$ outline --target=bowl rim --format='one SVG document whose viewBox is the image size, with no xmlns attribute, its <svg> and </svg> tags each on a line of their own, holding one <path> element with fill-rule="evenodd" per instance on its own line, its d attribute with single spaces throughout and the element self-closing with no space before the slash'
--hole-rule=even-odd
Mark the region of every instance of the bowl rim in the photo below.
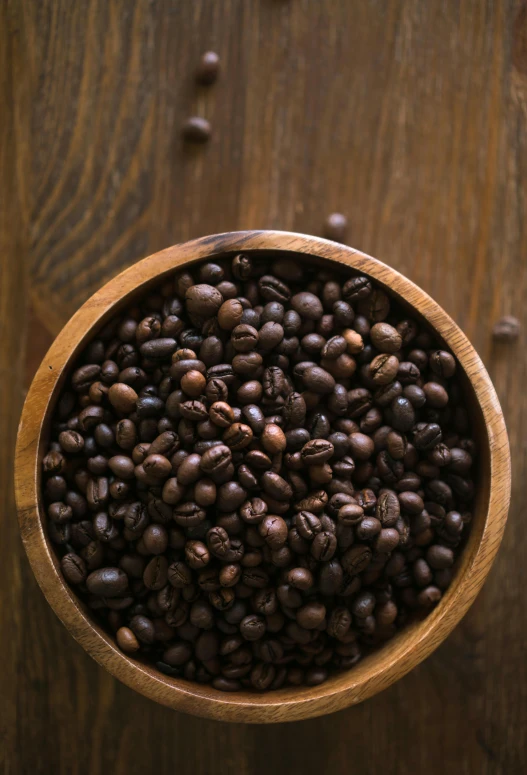
<svg viewBox="0 0 527 775">
<path fill-rule="evenodd" d="M 31 567 L 47 601 L 72 635 L 96 661 L 122 682 L 153 700 L 177 710 L 212 719 L 255 723 L 299 720 L 332 712 L 365 700 L 393 683 L 426 658 L 448 635 L 470 607 L 487 576 L 503 536 L 510 498 L 510 457 L 506 428 L 500 405 L 488 373 L 472 345 L 451 318 L 426 292 L 395 270 L 380 261 L 350 247 L 313 236 L 272 230 L 221 233 L 176 245 L 142 259 L 112 279 L 84 303 L 61 330 L 40 365 L 26 397 L 19 426 L 15 457 L 15 492 L 20 532 Z M 121 652 L 104 631 L 90 619 L 89 612 L 62 579 L 57 561 L 44 533 L 40 497 L 40 456 L 51 403 L 60 389 L 69 364 L 91 337 L 91 331 L 130 301 L 130 297 L 181 268 L 205 259 L 243 251 L 290 251 L 340 263 L 369 276 L 415 310 L 434 328 L 454 353 L 467 376 L 484 421 L 488 444 L 489 466 L 488 496 L 479 532 L 472 530 L 454 579 L 440 603 L 426 618 L 407 627 L 388 643 L 351 669 L 316 687 L 290 687 L 261 695 L 247 692 L 223 693 L 210 687 L 171 678 Z"/>
</svg>

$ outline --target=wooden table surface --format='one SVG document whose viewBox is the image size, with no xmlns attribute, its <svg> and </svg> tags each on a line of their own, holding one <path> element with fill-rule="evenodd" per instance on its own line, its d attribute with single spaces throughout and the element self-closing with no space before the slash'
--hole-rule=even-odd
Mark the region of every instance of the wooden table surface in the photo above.
<svg viewBox="0 0 527 775">
<path fill-rule="evenodd" d="M 110 0 L 5 0 L 0 5 L 0 635 L 0 770 L 10 775 L 174 773 L 178 775 L 326 773 L 457 774 L 524 773 L 527 766 L 527 663 L 525 484 L 527 473 L 527 334 L 527 6 L 512 0 Z M 325 216 L 336 209 L 350 216 L 349 243 L 390 263 L 424 288 L 456 319 L 480 352 L 497 387 L 508 425 L 513 457 L 513 501 L 503 546 L 482 594 L 459 627 L 432 657 L 393 687 L 361 706 L 320 719 L 272 727 L 222 724 L 188 717 L 154 705 L 111 678 L 82 651 L 52 613 L 34 581 L 19 540 L 12 493 L 12 457 L 19 413 L 27 386 L 50 341 L 70 315 L 100 284 L 139 258 L 186 238 L 241 228 L 277 228 L 320 234 Z M 215 133 L 207 146 L 183 148 L 179 126 L 194 113 L 210 119 Z M 220 53 L 222 78 L 212 88 L 195 87 L 192 75 L 200 54 L 209 48 Z M 523 336 L 512 346 L 491 344 L 491 322 L 507 312 L 523 320 Z"/>
</svg>

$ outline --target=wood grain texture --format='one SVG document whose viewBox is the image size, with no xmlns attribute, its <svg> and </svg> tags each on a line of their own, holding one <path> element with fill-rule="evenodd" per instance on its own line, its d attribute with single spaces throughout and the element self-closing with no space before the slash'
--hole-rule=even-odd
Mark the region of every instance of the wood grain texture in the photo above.
<svg viewBox="0 0 527 775">
<path fill-rule="evenodd" d="M 0 324 L 7 350 L 2 352 L 0 476 L 9 483 L 16 419 L 21 403 L 21 358 L 30 296 L 38 322 L 55 334 L 75 309 L 103 282 L 140 257 L 184 239 L 225 230 L 267 227 L 318 233 L 328 211 L 341 210 L 350 217 L 350 240 L 355 246 L 382 258 L 428 291 L 464 329 L 489 368 L 505 412 L 513 456 L 513 505 L 503 545 L 485 588 L 463 622 L 433 656 L 389 690 L 362 705 L 326 718 L 273 727 L 251 727 L 196 720 L 154 705 L 112 679 L 83 652 L 44 603 L 17 539 L 11 487 L 1 486 L 4 539 L 0 544 L 0 594 L 2 676 L 1 754 L 7 773 L 127 773 L 144 770 L 165 773 L 284 773 L 292 771 L 422 772 L 496 775 L 525 772 L 527 760 L 527 680 L 525 604 L 527 539 L 523 524 L 527 421 L 525 333 L 513 347 L 491 345 L 489 318 L 516 313 L 527 331 L 526 212 L 527 148 L 527 17 L 524 4 L 509 0 L 385 0 L 81 0 L 6 0 L 1 6 L 1 111 L 2 302 Z M 213 122 L 214 136 L 207 148 L 182 149 L 178 127 L 189 114 L 201 114 Z M 222 76 L 211 90 L 193 88 L 192 72 L 201 52 L 212 47 L 222 56 Z M 27 339 L 27 364 L 36 364 L 44 354 L 34 337 Z"/>
<path fill-rule="evenodd" d="M 103 666 L 133 689 L 166 706 L 216 720 L 273 723 L 298 720 L 334 712 L 372 697 L 411 670 L 445 639 L 472 603 L 487 576 L 503 536 L 510 498 L 510 458 L 504 420 L 494 388 L 482 363 L 470 343 L 453 321 L 428 295 L 392 268 L 358 251 L 319 238 L 278 231 L 247 231 L 211 236 L 168 248 L 131 266 L 90 298 L 60 332 L 36 373 L 23 408 L 17 442 L 15 464 L 15 491 L 21 534 L 32 568 L 47 600 L 74 637 Z M 289 687 L 265 695 L 243 692 L 227 695 L 212 688 L 166 677 L 121 653 L 112 640 L 93 621 L 89 609 L 81 605 L 63 579 L 53 547 L 47 539 L 46 516 L 41 500 L 41 462 L 46 450 L 49 425 L 64 378 L 82 350 L 103 324 L 152 286 L 182 269 L 191 269 L 196 262 L 242 251 L 257 258 L 261 251 L 286 251 L 298 261 L 321 260 L 326 268 L 345 266 L 370 277 L 410 307 L 412 316 L 427 322 L 455 355 L 464 373 L 467 407 L 472 417 L 474 436 L 479 449 L 478 496 L 474 505 L 471 531 L 449 590 L 427 618 L 408 627 L 388 644 L 353 669 L 333 677 L 324 684 L 301 690 Z"/>
</svg>

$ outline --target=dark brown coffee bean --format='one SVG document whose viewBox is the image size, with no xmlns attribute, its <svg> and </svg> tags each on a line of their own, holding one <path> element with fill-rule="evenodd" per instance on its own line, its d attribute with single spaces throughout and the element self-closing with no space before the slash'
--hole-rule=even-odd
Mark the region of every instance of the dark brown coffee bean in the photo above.
<svg viewBox="0 0 527 775">
<path fill-rule="evenodd" d="M 333 533 L 326 531 L 322 531 L 315 536 L 312 542 L 310 550 L 312 556 L 317 560 L 321 562 L 328 562 L 333 556 L 337 548 L 337 539 Z"/>
<path fill-rule="evenodd" d="M 308 540 L 312 540 L 322 529 L 322 525 L 318 517 L 310 512 L 306 511 L 301 511 L 295 515 L 295 524 L 300 536 Z"/>
<path fill-rule="evenodd" d="M 454 557 L 453 550 L 447 547 L 437 544 L 429 547 L 426 556 L 427 561 L 431 568 L 438 570 L 440 570 L 451 567 L 454 561 Z"/>
<path fill-rule="evenodd" d="M 322 603 L 313 601 L 308 603 L 296 611 L 296 620 L 300 627 L 308 630 L 312 630 L 317 628 L 324 622 L 326 614 L 326 608 Z"/>
<path fill-rule="evenodd" d="M 195 117 L 188 118 L 183 125 L 182 131 L 184 140 L 188 142 L 197 143 L 205 143 L 210 139 L 211 133 L 211 125 L 207 120 L 201 117 L 193 116 Z"/>
<path fill-rule="evenodd" d="M 261 434 L 260 441 L 264 448 L 268 453 L 273 455 L 285 451 L 287 442 L 284 433 L 280 427 L 274 423 L 270 423 L 266 425 Z"/>
<path fill-rule="evenodd" d="M 387 553 L 392 551 L 399 545 L 400 539 L 398 531 L 393 528 L 383 528 L 377 536 L 374 542 L 375 550 L 382 553 Z"/>
<path fill-rule="evenodd" d="M 216 81 L 220 70 L 220 58 L 214 51 L 207 51 L 201 56 L 198 67 L 196 71 L 196 80 L 202 85 L 210 85 Z"/>
<path fill-rule="evenodd" d="M 411 430 L 415 423 L 415 412 L 412 403 L 406 398 L 402 396 L 394 398 L 390 406 L 392 421 L 394 428 L 399 431 L 405 433 Z"/>
<path fill-rule="evenodd" d="M 384 528 L 391 527 L 395 524 L 400 514 L 400 502 L 396 493 L 391 490 L 383 490 L 377 499 L 375 513 L 377 518 L 381 523 Z"/>
<path fill-rule="evenodd" d="M 430 449 L 438 444 L 442 441 L 442 434 L 441 427 L 435 423 L 429 423 L 427 424 L 420 424 L 414 433 L 413 440 L 414 446 L 419 450 L 426 450 Z"/>
<path fill-rule="evenodd" d="M 277 549 L 284 545 L 287 539 L 288 531 L 287 525 L 281 517 L 274 515 L 266 515 L 259 525 L 258 529 L 260 534 L 268 546 L 272 549 Z"/>
<path fill-rule="evenodd" d="M 165 527 L 159 524 L 150 524 L 145 529 L 142 536 L 143 544 L 148 554 L 161 555 L 165 553 L 168 545 L 168 533 Z"/>
<path fill-rule="evenodd" d="M 330 393 L 334 390 L 335 384 L 335 378 L 327 371 L 317 366 L 311 366 L 304 371 L 303 376 L 304 383 L 307 389 L 317 394 L 325 394 Z"/>
<path fill-rule="evenodd" d="M 236 451 L 243 449 L 252 442 L 253 432 L 250 426 L 242 423 L 235 422 L 223 433 L 222 440 L 231 450 Z"/>
<path fill-rule="evenodd" d="M 367 541 L 373 538 L 380 533 L 382 526 L 380 520 L 375 517 L 365 517 L 356 527 L 356 536 L 361 541 Z"/>
<path fill-rule="evenodd" d="M 297 567 L 290 570 L 287 576 L 287 582 L 293 587 L 305 591 L 311 589 L 314 585 L 314 579 L 312 573 L 307 568 Z"/>
<path fill-rule="evenodd" d="M 186 543 L 185 548 L 185 558 L 188 565 L 195 570 L 200 570 L 210 562 L 210 553 L 206 546 L 202 541 L 192 540 Z"/>
<path fill-rule="evenodd" d="M 258 285 L 261 296 L 267 301 L 277 301 L 284 304 L 288 302 L 291 297 L 291 292 L 288 286 L 277 277 L 270 275 L 264 275 L 258 280 Z"/>
<path fill-rule="evenodd" d="M 380 386 L 391 384 L 398 375 L 399 363 L 398 359 L 393 355 L 382 353 L 374 358 L 370 365 L 370 375 L 374 384 Z"/>
<path fill-rule="evenodd" d="M 494 323 L 492 331 L 492 335 L 495 341 L 506 343 L 512 342 L 518 339 L 521 330 L 520 321 L 515 316 L 504 316 Z"/>
<path fill-rule="evenodd" d="M 260 480 L 264 492 L 279 501 L 289 501 L 293 495 L 292 489 L 288 482 L 279 475 L 270 471 L 268 471 L 263 473 Z"/>
<path fill-rule="evenodd" d="M 125 383 L 116 383 L 111 385 L 108 394 L 109 401 L 117 411 L 125 414 L 129 414 L 135 409 L 138 396 L 135 390 Z"/>
<path fill-rule="evenodd" d="M 82 583 L 86 580 L 87 574 L 86 565 L 82 557 L 72 552 L 64 555 L 61 561 L 61 569 L 66 580 L 71 584 L 77 585 Z"/>
<path fill-rule="evenodd" d="M 342 506 L 338 512 L 338 518 L 339 522 L 346 526 L 352 526 L 361 522 L 364 517 L 364 510 L 358 503 L 350 503 Z"/>
<path fill-rule="evenodd" d="M 151 590 L 159 590 L 163 588 L 167 582 L 167 576 L 168 564 L 166 558 L 163 556 L 157 556 L 152 558 L 146 566 L 143 575 L 143 581 L 146 587 Z"/>
<path fill-rule="evenodd" d="M 385 323 L 380 322 L 372 326 L 370 334 L 373 346 L 380 352 L 392 354 L 398 352 L 402 346 L 402 338 L 399 332 L 393 327 Z"/>
<path fill-rule="evenodd" d="M 82 435 L 76 431 L 68 430 L 69 431 L 64 431 L 59 434 L 59 441 L 60 445 L 65 452 L 71 454 L 78 454 L 82 452 L 84 445 L 84 439 Z"/>
<path fill-rule="evenodd" d="M 214 479 L 219 476 L 227 472 L 232 461 L 232 453 L 229 447 L 223 444 L 212 447 L 203 453 L 201 457 L 200 466 L 203 471 Z"/>
<path fill-rule="evenodd" d="M 342 558 L 342 566 L 345 572 L 351 575 L 355 575 L 363 571 L 370 563 L 372 556 L 372 551 L 367 545 L 357 544 L 348 549 Z"/>
<path fill-rule="evenodd" d="M 346 241 L 347 223 L 347 219 L 342 213 L 331 213 L 326 219 L 324 227 L 324 236 L 328 239 L 338 242 L 343 243 Z"/>
<path fill-rule="evenodd" d="M 355 303 L 370 296 L 372 292 L 372 285 L 370 280 L 363 276 L 357 276 L 347 280 L 342 289 L 343 297 L 346 301 Z"/>
<path fill-rule="evenodd" d="M 240 623 L 240 632 L 244 639 L 248 641 L 257 641 L 264 636 L 266 628 L 265 622 L 262 617 L 252 614 L 245 617 Z"/>
<path fill-rule="evenodd" d="M 107 567 L 92 572 L 86 579 L 86 584 L 89 591 L 93 594 L 103 597 L 115 597 L 120 595 L 128 589 L 128 579 L 125 573 L 121 569 L 112 567 Z"/>
<path fill-rule="evenodd" d="M 439 588 L 434 586 L 429 586 L 419 592 L 417 599 L 417 603 L 421 606 L 427 608 L 431 607 L 441 600 L 442 594 Z"/>
<path fill-rule="evenodd" d="M 372 455 L 374 451 L 374 442 L 368 435 L 361 433 L 352 433 L 349 437 L 348 442 L 350 454 L 355 461 L 364 461 L 369 459 Z"/>
<path fill-rule="evenodd" d="M 454 357 L 446 351 L 441 350 L 437 350 L 430 353 L 429 360 L 429 364 L 432 371 L 440 377 L 449 378 L 455 373 L 456 367 L 456 363 Z"/>
</svg>

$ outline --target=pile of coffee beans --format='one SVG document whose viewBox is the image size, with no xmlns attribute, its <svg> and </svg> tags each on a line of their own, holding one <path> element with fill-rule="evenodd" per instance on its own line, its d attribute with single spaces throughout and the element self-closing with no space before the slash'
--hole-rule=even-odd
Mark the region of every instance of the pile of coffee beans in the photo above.
<svg viewBox="0 0 527 775">
<path fill-rule="evenodd" d="M 173 276 L 103 328 L 85 350 L 58 401 L 48 451 L 43 460 L 43 490 L 50 539 L 57 545 L 65 579 L 113 634 L 124 653 L 141 653 L 162 672 L 230 691 L 321 684 L 333 671 L 351 668 L 363 655 L 392 637 L 411 617 L 436 605 L 451 581 L 454 562 L 470 519 L 474 449 L 454 356 L 367 277 L 278 253 L 270 257 L 244 254 L 194 266 Z"/>
</svg>

